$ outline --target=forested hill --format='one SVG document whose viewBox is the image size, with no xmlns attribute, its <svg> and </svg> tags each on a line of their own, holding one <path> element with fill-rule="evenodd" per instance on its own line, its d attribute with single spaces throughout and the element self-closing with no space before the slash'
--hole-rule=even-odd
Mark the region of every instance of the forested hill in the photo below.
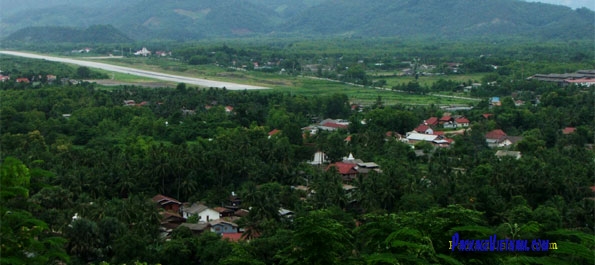
<svg viewBox="0 0 595 265">
<path fill-rule="evenodd" d="M 48 27 L 28 27 L 17 31 L 6 38 L 12 40 L 38 42 L 69 42 L 92 43 L 120 43 L 133 41 L 130 38 L 117 29 L 110 25 L 95 25 L 83 30 L 74 28 L 50 26 Z"/>
<path fill-rule="evenodd" d="M 59 26 L 78 27 L 99 24 L 111 24 L 135 39 L 176 39 L 180 40 L 199 39 L 209 37 L 266 36 L 333 36 L 353 36 L 357 37 L 384 36 L 458 38 L 485 38 L 507 36 L 523 36 L 535 39 L 577 39 L 593 38 L 593 34 L 584 34 L 595 30 L 595 12 L 585 8 L 574 10 L 567 7 L 538 3 L 530 3 L 518 0 L 493 0 L 487 1 L 453 0 L 448 1 L 432 0 L 386 0 L 370 1 L 346 0 L 342 1 L 328 0 L 302 0 L 298 1 L 278 0 L 230 0 L 226 1 L 198 0 L 161 1 L 153 0 L 133 0 L 120 4 L 108 0 L 101 5 L 98 0 L 90 0 L 65 9 L 66 1 L 55 0 L 53 6 L 47 3 L 39 5 L 38 9 L 8 8 L 3 12 L 3 21 L 0 25 L 1 32 L 8 34 L 29 26 Z"/>
</svg>

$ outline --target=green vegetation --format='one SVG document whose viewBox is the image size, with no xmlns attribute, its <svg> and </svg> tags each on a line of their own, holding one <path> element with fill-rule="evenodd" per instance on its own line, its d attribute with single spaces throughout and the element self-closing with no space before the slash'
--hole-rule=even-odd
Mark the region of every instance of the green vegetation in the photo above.
<svg viewBox="0 0 595 265">
<path fill-rule="evenodd" d="M 591 264 L 595 257 L 595 234 L 593 190 L 595 162 L 593 134 L 595 126 L 595 87 L 564 85 L 525 79 L 534 73 L 559 73 L 595 68 L 588 42 L 529 44 L 444 43 L 434 50 L 431 44 L 401 43 L 400 49 L 390 49 L 391 40 L 345 43 L 293 41 L 178 44 L 170 56 L 110 58 L 109 63 L 182 75 L 268 86 L 274 89 L 258 91 L 234 91 L 177 84 L 156 84 L 155 80 L 42 61 L 0 56 L 1 74 L 12 77 L 0 83 L 0 179 L 1 252 L 1 264 L 53 264 L 61 261 L 71 264 L 480 264 Z M 173 218 L 150 199 L 158 193 L 186 202 L 201 202 L 211 207 L 229 206 L 232 192 L 240 196 L 244 216 L 235 222 L 243 229 L 241 242 L 223 240 L 214 232 L 204 231 L 199 235 L 183 225 L 169 231 L 159 226 Z M 548 240 L 559 248 L 543 252 L 468 252 L 448 249 L 455 233 L 463 239 L 479 239 Z M 458 129 L 433 129 L 444 131 L 448 148 L 427 142 L 410 145 L 399 140 L 430 117 L 461 116 L 471 121 L 471 130 L 454 134 Z M 377 163 L 381 170 L 344 177 L 333 166 L 309 164 L 317 151 L 323 151 L 332 164 L 351 154 L 365 162 Z M 347 120 L 349 127 L 314 133 L 303 128 L 327 118 Z M 488 148 L 486 133 L 500 128 L 517 143 L 501 148 Z M 89 79 L 116 82 L 113 87 L 78 81 Z M 443 105 L 472 105 L 472 109 L 444 110 Z M 499 151 L 520 151 L 520 157 L 495 155 Z M 491 106 L 487 97 L 500 96 L 501 106 Z M 99 50 L 127 49 L 104 43 Z M 280 208 L 291 210 L 293 214 L 280 216 Z M 19 77 L 27 77 L 31 83 L 15 81 Z M 186 222 L 204 221 L 192 216 Z"/>
<path fill-rule="evenodd" d="M 512 36 L 537 40 L 593 39 L 593 34 L 584 34 L 594 30 L 593 20 L 595 13 L 585 8 L 574 10 L 566 7 L 515 0 L 494 0 L 471 4 L 464 0 L 439 1 L 435 0 L 414 1 L 406 0 L 380 0 L 372 2 L 350 1 L 312 0 L 286 1 L 288 0 L 201 1 L 183 0 L 166 2 L 154 0 L 131 0 L 124 3 L 117 3 L 94 0 L 78 3 L 63 0 L 50 3 L 22 4 L 15 7 L 6 6 L 3 22 L 7 34 L 29 26 L 46 25 L 77 27 L 91 23 L 110 24 L 136 40 L 197 40 L 232 37 L 270 37 L 281 38 L 289 36 L 325 37 L 329 36 L 353 39 L 376 37 L 392 37 L 434 40 L 438 39 L 481 40 Z M 27 7 L 35 7 L 38 11 L 32 12 Z M 69 10 L 60 5 L 70 4 Z"/>
<path fill-rule="evenodd" d="M 11 41 L 30 42 L 55 42 L 78 43 L 127 43 L 133 41 L 131 39 L 112 26 L 110 25 L 95 25 L 83 30 L 74 28 L 58 27 L 29 27 L 18 30 L 7 37 L 7 39 Z"/>
</svg>

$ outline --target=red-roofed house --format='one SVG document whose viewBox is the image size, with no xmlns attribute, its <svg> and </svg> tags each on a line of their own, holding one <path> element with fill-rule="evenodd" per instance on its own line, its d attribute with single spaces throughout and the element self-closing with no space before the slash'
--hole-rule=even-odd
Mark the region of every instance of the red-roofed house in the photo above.
<svg viewBox="0 0 595 265">
<path fill-rule="evenodd" d="M 436 117 L 431 117 L 425 121 L 424 120 L 424 124 L 425 124 L 431 127 L 438 125 L 439 121 L 438 123 L 438 118 Z"/>
<path fill-rule="evenodd" d="M 182 203 L 175 199 L 159 194 L 152 198 L 153 202 L 157 203 L 164 209 L 171 212 L 178 213 L 179 209 L 182 204 Z"/>
<path fill-rule="evenodd" d="M 489 147 L 502 147 L 511 145 L 512 143 L 508 138 L 506 133 L 500 129 L 496 129 L 489 132 L 485 135 L 486 141 Z"/>
<path fill-rule="evenodd" d="M 565 135 L 571 134 L 575 132 L 576 130 L 576 128 L 574 127 L 567 127 L 563 129 L 562 132 Z"/>
<path fill-rule="evenodd" d="M 10 80 L 10 76 L 8 76 L 0 75 L 0 81 L 2 82 L 6 82 L 4 81 Z"/>
<path fill-rule="evenodd" d="M 230 113 L 235 109 L 231 106 L 226 106 L 225 109 L 226 113 Z"/>
<path fill-rule="evenodd" d="M 461 127 L 466 128 L 464 127 L 469 127 L 470 122 L 467 118 L 463 117 L 458 117 L 460 118 L 456 118 L 455 121 L 457 127 Z"/>
<path fill-rule="evenodd" d="M 225 233 L 223 234 L 222 235 L 222 239 L 227 240 L 228 240 L 231 242 L 238 242 L 244 239 L 242 237 L 243 233 Z"/>
<path fill-rule="evenodd" d="M 30 83 L 29 79 L 27 78 L 17 78 L 16 81 L 18 83 Z"/>
<path fill-rule="evenodd" d="M 456 128 L 457 126 L 455 122 L 454 118 L 448 115 L 446 115 L 439 119 L 439 124 L 442 124 L 444 128 Z"/>
<path fill-rule="evenodd" d="M 493 114 L 487 113 L 486 114 L 482 114 L 482 116 L 486 119 L 488 119 L 493 116 Z"/>
<path fill-rule="evenodd" d="M 341 175 L 344 181 L 350 181 L 356 178 L 357 172 L 356 168 L 358 164 L 339 162 L 332 164 L 327 167 L 327 171 L 332 167 L 336 168 L 337 172 Z"/>
<path fill-rule="evenodd" d="M 429 126 L 424 124 L 420 124 L 419 126 L 413 130 L 419 133 L 426 134 L 432 134 L 434 133 L 433 129 Z"/>
<path fill-rule="evenodd" d="M 268 131 L 269 138 L 270 138 L 275 135 L 281 132 L 280 130 L 276 129 L 273 130 L 269 132 Z"/>
</svg>

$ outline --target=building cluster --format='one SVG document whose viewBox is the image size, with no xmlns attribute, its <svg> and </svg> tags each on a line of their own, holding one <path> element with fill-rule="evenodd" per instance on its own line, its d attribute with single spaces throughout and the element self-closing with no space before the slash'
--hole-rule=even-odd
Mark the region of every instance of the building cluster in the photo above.
<svg viewBox="0 0 595 265">
<path fill-rule="evenodd" d="M 558 84 L 562 86 L 576 84 L 574 85 L 579 85 L 583 86 L 588 87 L 595 85 L 595 70 L 580 70 L 574 73 L 558 74 L 537 74 L 532 76 L 527 79 L 530 80 L 535 80 L 547 82 L 553 82 Z"/>
<path fill-rule="evenodd" d="M 204 232 L 209 231 L 220 235 L 223 239 L 227 239 L 231 241 L 237 241 L 244 240 L 243 233 L 247 230 L 236 222 L 249 214 L 249 210 L 242 208 L 242 199 L 232 191 L 224 206 L 210 207 L 200 202 L 196 202 L 192 203 L 188 202 L 183 203 L 173 198 L 159 194 L 153 197 L 152 201 L 158 205 L 161 218 L 161 231 L 163 237 L 169 238 L 173 230 L 178 227 L 187 227 L 194 235 L 198 235 Z M 279 212 L 280 217 L 289 219 L 293 218 L 293 212 L 280 207 Z M 252 236 L 258 236 L 253 234 Z"/>
</svg>

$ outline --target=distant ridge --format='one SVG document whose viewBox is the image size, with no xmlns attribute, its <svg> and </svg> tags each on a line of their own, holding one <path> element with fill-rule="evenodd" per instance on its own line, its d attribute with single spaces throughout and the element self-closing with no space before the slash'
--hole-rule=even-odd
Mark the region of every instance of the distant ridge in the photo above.
<svg viewBox="0 0 595 265">
<path fill-rule="evenodd" d="M 526 37 L 538 40 L 561 39 L 593 39 L 595 30 L 595 12 L 586 8 L 576 9 L 555 5 L 513 0 L 381 0 L 372 1 L 350 0 L 230 0 L 223 1 L 209 0 L 186 0 L 168 1 L 146 0 L 128 0 L 121 4 L 112 0 L 89 0 L 72 7 L 68 13 L 64 8 L 65 0 L 53 0 L 38 9 L 20 9 L 12 13 L 8 12 L 0 25 L 0 32 L 12 32 L 40 24 L 73 28 L 83 25 L 110 24 L 135 40 L 163 39 L 180 40 L 196 40 L 205 38 L 259 36 L 317 36 L 324 37 L 335 36 L 358 37 L 427 37 L 447 39 Z M 52 2 L 61 6 L 49 6 Z M 10 36 L 21 38 L 19 34 Z M 35 0 L 25 0 L 31 3 Z"/>
<path fill-rule="evenodd" d="M 49 27 L 28 27 L 17 31 L 8 36 L 6 40 L 30 42 L 61 42 L 84 43 L 124 43 L 132 41 L 132 39 L 128 37 L 116 28 L 110 25 L 95 25 L 85 29 L 80 29 L 65 27 L 47 26 Z"/>
</svg>

